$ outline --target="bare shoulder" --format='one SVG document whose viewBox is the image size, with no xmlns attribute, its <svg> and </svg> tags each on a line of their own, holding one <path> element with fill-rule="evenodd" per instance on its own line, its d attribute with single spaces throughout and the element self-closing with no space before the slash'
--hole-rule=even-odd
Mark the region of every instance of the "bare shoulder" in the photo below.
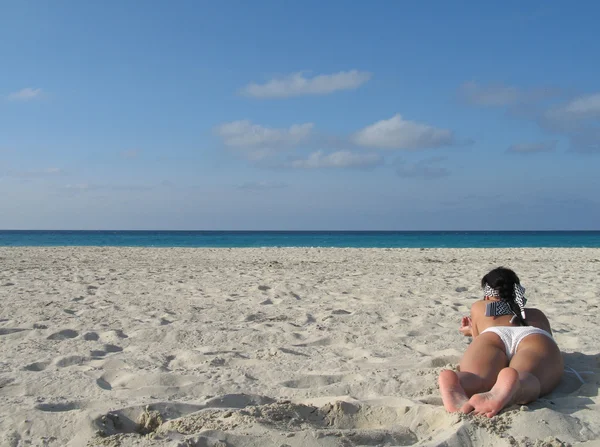
<svg viewBox="0 0 600 447">
<path fill-rule="evenodd" d="M 486 304 L 487 304 L 484 300 L 480 300 L 475 302 L 474 302 L 471 307 L 471 318 L 477 318 L 485 314 Z"/>
</svg>

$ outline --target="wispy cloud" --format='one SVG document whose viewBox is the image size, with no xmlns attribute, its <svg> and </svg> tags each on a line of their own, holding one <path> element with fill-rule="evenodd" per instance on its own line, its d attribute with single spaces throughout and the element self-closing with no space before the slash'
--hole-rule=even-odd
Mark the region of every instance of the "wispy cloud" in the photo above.
<svg viewBox="0 0 600 447">
<path fill-rule="evenodd" d="M 570 149 L 575 152 L 586 153 L 600 153 L 600 93 L 594 93 L 573 98 L 569 101 L 552 107 L 547 110 L 540 115 L 537 120 L 542 129 L 550 133 L 566 135 L 570 143 Z"/>
<path fill-rule="evenodd" d="M 445 177 L 450 174 L 449 170 L 445 167 L 440 165 L 440 163 L 446 160 L 445 157 L 434 157 L 422 160 L 415 163 L 407 163 L 399 160 L 396 164 L 396 173 L 401 177 L 409 178 L 416 177 L 420 177 L 428 179 L 435 179 Z"/>
<path fill-rule="evenodd" d="M 524 89 L 513 86 L 501 84 L 491 84 L 483 85 L 473 81 L 469 81 L 461 85 L 459 89 L 459 97 L 467 103 L 475 106 L 490 107 L 504 107 L 513 106 L 519 104 L 534 104 L 555 97 L 561 93 L 559 89 L 542 87 L 530 89 Z"/>
<path fill-rule="evenodd" d="M 522 88 L 500 84 L 492 84 L 484 85 L 471 81 L 463 84 L 459 89 L 459 95 L 466 102 L 474 106 L 506 108 L 513 117 L 536 123 L 546 134 L 564 137 L 568 140 L 570 151 L 580 153 L 600 153 L 600 92 L 591 93 L 569 98 L 567 91 L 559 88 L 538 87 L 534 88 Z M 507 152 L 518 153 L 529 153 L 548 152 L 554 150 L 557 142 L 516 144 L 508 148 Z"/>
<path fill-rule="evenodd" d="M 376 166 L 382 163 L 383 159 L 380 155 L 372 153 L 368 154 L 363 154 L 346 151 L 340 151 L 329 154 L 325 154 L 321 151 L 311 153 L 307 159 L 295 160 L 289 165 L 293 168 L 300 169 L 342 168 L 368 168 Z"/>
<path fill-rule="evenodd" d="M 353 142 L 361 146 L 368 147 L 386 149 L 397 149 L 412 150 L 443 147 L 451 145 L 455 143 L 453 132 L 449 130 L 437 128 L 429 125 L 403 119 L 400 114 L 397 114 L 389 119 L 379 121 L 357 132 L 352 138 Z"/>
<path fill-rule="evenodd" d="M 247 182 L 242 184 L 238 186 L 238 189 L 249 191 L 263 191 L 270 190 L 287 188 L 288 186 L 287 184 L 282 182 L 264 181 L 255 181 L 253 182 Z"/>
<path fill-rule="evenodd" d="M 18 91 L 13 92 L 8 95 L 8 100 L 13 101 L 29 101 L 38 98 L 42 95 L 42 88 L 24 88 Z"/>
<path fill-rule="evenodd" d="M 287 128 L 270 128 L 255 124 L 248 120 L 242 120 L 222 124 L 215 129 L 216 134 L 220 137 L 226 146 L 239 149 L 249 158 L 253 160 L 259 160 L 264 158 L 283 148 L 296 146 L 308 140 L 311 135 L 314 125 L 311 123 L 295 124 Z"/>
<path fill-rule="evenodd" d="M 242 94 L 256 98 L 285 98 L 306 95 L 324 95 L 343 90 L 352 90 L 359 87 L 371 79 L 371 73 L 357 70 L 351 70 L 330 74 L 323 74 L 312 77 L 305 77 L 303 72 L 298 72 L 279 78 L 274 78 L 263 84 L 251 83 L 242 89 Z"/>
<path fill-rule="evenodd" d="M 595 93 L 574 98 L 567 102 L 562 104 L 556 105 L 550 108 L 545 112 L 543 117 L 547 123 L 567 129 L 579 126 L 583 123 L 600 118 L 600 93 Z"/>
<path fill-rule="evenodd" d="M 595 93 L 588 95 L 579 97 L 569 102 L 563 109 L 565 113 L 582 116 L 596 115 L 600 115 L 600 93 Z"/>
<path fill-rule="evenodd" d="M 505 106 L 514 104 L 518 101 L 520 94 L 519 90 L 515 87 L 500 85 L 491 85 L 483 86 L 475 82 L 471 81 L 463 84 L 459 89 L 459 93 L 464 100 L 470 104 L 481 106 Z"/>
<path fill-rule="evenodd" d="M 557 141 L 553 139 L 553 141 L 540 142 L 534 143 L 526 143 L 514 144 L 510 146 L 507 150 L 507 152 L 524 154 L 531 153 L 537 153 L 552 152 L 556 149 Z"/>
</svg>

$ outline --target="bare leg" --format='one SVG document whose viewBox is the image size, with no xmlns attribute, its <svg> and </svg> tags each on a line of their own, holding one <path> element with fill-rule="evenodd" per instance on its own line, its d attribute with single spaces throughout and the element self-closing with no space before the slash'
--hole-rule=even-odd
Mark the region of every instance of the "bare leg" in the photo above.
<svg viewBox="0 0 600 447">
<path fill-rule="evenodd" d="M 483 333 L 474 339 L 467 349 L 460 362 L 460 373 L 459 377 L 462 386 L 469 397 L 480 392 L 489 391 L 495 383 L 499 372 L 508 365 L 508 359 L 506 355 L 504 344 L 499 337 L 499 336 L 493 333 Z"/>
<path fill-rule="evenodd" d="M 495 386 L 488 392 L 474 395 L 460 410 L 467 413 L 472 411 L 476 414 L 492 417 L 506 406 L 513 403 L 524 404 L 534 401 L 542 394 L 546 394 L 554 389 L 559 382 L 563 371 L 563 362 L 561 353 L 555 343 L 544 335 L 532 335 L 525 338 L 519 347 L 517 352 L 511 360 L 510 367 L 504 368 L 499 374 Z"/>
<path fill-rule="evenodd" d="M 457 373 L 451 370 L 444 370 L 440 373 L 439 380 L 439 385 L 445 409 L 449 412 L 457 412 L 464 404 L 468 402 L 468 397 L 461 385 L 461 382 Z"/>
<path fill-rule="evenodd" d="M 490 390 L 495 382 L 499 371 L 507 365 L 508 361 L 504 350 L 504 346 L 497 335 L 488 333 L 479 335 L 469 346 L 460 363 L 460 372 L 445 370 L 441 372 L 439 379 L 440 390 L 445 409 L 450 412 L 460 411 L 467 402 L 469 397 L 476 393 Z"/>
<path fill-rule="evenodd" d="M 519 386 L 517 391 L 514 396 L 512 403 L 521 404 L 526 404 L 536 400 L 540 395 L 541 385 L 537 377 L 531 373 L 525 372 L 519 372 Z"/>
<path fill-rule="evenodd" d="M 510 366 L 519 372 L 523 390 L 522 395 L 518 396 L 520 403 L 524 404 L 537 399 L 540 395 L 544 395 L 549 393 L 557 386 L 560 381 L 564 371 L 564 363 L 561 352 L 553 340 L 543 335 L 535 334 L 527 337 L 520 343 L 516 353 L 511 360 Z M 527 390 L 531 387 L 531 391 L 526 391 L 524 380 L 528 385 Z M 534 382 L 538 385 L 532 388 Z M 534 392 L 536 388 L 538 392 Z"/>
<path fill-rule="evenodd" d="M 495 415 L 511 401 L 520 390 L 519 374 L 514 368 L 506 367 L 499 374 L 496 383 L 490 391 L 473 395 L 469 401 L 461 407 L 461 412 L 468 413 L 472 412 L 477 415 L 484 415 L 491 418 Z"/>
</svg>

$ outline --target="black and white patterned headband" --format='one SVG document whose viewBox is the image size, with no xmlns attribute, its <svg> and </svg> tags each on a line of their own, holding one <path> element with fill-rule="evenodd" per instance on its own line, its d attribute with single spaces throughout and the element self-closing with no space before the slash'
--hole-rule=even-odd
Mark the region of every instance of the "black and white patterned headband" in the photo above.
<svg viewBox="0 0 600 447">
<path fill-rule="evenodd" d="M 516 314 L 510 307 L 506 301 L 503 300 L 487 306 L 486 312 L 486 316 L 495 316 L 511 314 Z M 514 300 L 519 307 L 522 319 L 525 319 L 525 305 L 527 301 L 525 297 L 525 288 L 520 285 L 515 283 L 514 286 L 515 299 Z M 486 284 L 483 290 L 484 296 L 502 298 L 497 290 Z"/>
</svg>

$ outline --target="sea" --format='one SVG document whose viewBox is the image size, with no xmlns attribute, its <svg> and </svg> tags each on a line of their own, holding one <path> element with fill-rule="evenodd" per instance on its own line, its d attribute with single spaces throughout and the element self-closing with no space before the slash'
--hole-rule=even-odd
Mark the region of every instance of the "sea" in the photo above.
<svg viewBox="0 0 600 447">
<path fill-rule="evenodd" d="M 90 231 L 0 230 L 0 246 L 39 246 L 50 247 L 54 246 L 143 247 L 218 247 L 225 248 L 248 247 L 322 247 L 355 248 L 494 248 L 523 247 L 583 247 L 600 248 L 600 231 Z"/>
</svg>

